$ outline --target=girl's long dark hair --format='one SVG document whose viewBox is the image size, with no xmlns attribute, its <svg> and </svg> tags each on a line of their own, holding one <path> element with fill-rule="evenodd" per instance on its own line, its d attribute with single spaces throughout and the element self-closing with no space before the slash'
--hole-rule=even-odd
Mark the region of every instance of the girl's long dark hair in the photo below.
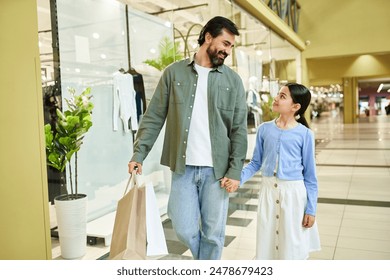
<svg viewBox="0 0 390 280">
<path fill-rule="evenodd" d="M 308 123 L 304 115 L 304 114 L 306 110 L 310 104 L 311 98 L 311 94 L 309 90 L 304 85 L 296 83 L 287 83 L 286 85 L 289 89 L 292 99 L 294 103 L 298 103 L 302 106 L 300 108 L 295 114 L 297 121 L 298 122 L 309 128 L 310 128 Z"/>
</svg>

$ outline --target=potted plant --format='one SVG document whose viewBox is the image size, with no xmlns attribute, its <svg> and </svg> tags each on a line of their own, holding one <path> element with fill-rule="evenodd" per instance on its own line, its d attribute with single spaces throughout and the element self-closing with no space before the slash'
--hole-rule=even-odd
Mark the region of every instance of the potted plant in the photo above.
<svg viewBox="0 0 390 280">
<path fill-rule="evenodd" d="M 68 107 L 66 111 L 62 112 L 57 108 L 56 113 L 58 118 L 54 128 L 49 124 L 45 124 L 46 153 L 48 165 L 62 172 L 68 167 L 67 172 L 69 175 L 68 185 L 70 186 L 68 193 L 58 196 L 54 199 L 55 205 L 61 251 L 62 258 L 73 259 L 81 257 L 86 253 L 86 211 L 87 199 L 86 194 L 79 194 L 78 183 L 77 152 L 80 150 L 85 135 L 92 125 L 92 120 L 91 116 L 93 107 L 93 103 L 91 101 L 90 88 L 85 89 L 81 94 L 76 94 L 75 89 L 68 89 L 71 97 L 65 100 Z"/>
<path fill-rule="evenodd" d="M 164 70 L 166 67 L 172 63 L 177 60 L 180 60 L 184 57 L 180 54 L 179 49 L 179 42 L 174 42 L 174 43 L 169 39 L 170 38 L 166 36 L 161 39 L 161 41 L 159 47 L 159 57 L 155 59 L 149 59 L 144 61 L 144 63 L 153 67 L 159 70 L 160 71 Z"/>
<path fill-rule="evenodd" d="M 275 112 L 272 111 L 272 107 L 273 99 L 271 95 L 267 94 L 267 98 L 264 99 L 266 100 L 262 100 L 261 104 L 261 108 L 263 113 L 262 116 L 262 120 L 263 122 L 272 120 L 276 118 L 279 114 Z"/>
</svg>

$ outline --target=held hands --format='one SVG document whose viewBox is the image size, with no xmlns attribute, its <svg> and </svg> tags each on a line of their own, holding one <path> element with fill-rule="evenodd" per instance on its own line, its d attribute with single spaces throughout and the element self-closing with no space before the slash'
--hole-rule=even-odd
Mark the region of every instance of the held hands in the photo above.
<svg viewBox="0 0 390 280">
<path fill-rule="evenodd" d="M 302 226 L 306 228 L 311 228 L 313 225 L 315 221 L 315 216 L 309 215 L 310 214 L 305 214 L 302 222 Z"/>
<path fill-rule="evenodd" d="M 224 177 L 220 180 L 221 184 L 221 188 L 225 188 L 225 190 L 229 193 L 235 192 L 238 189 L 240 181 L 232 179 L 225 177 Z"/>
<path fill-rule="evenodd" d="M 130 161 L 128 164 L 128 171 L 131 175 L 133 171 L 136 171 L 136 174 L 141 175 L 142 173 L 142 165 L 141 163 L 133 162 L 135 161 Z"/>
</svg>

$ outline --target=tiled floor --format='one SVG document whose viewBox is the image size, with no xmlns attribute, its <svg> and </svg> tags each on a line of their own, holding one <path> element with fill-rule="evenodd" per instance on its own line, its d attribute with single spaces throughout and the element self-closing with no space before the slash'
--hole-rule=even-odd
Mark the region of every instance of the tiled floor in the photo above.
<svg viewBox="0 0 390 280">
<path fill-rule="evenodd" d="M 311 254 L 311 259 L 346 259 L 351 260 L 361 259 L 365 260 L 374 259 L 390 260 L 390 122 L 390 116 L 379 116 L 375 118 L 362 118 L 358 124 L 343 125 L 338 116 L 335 117 L 327 117 L 313 122 L 312 127 L 316 134 L 317 146 L 317 165 L 319 184 L 319 200 L 317 217 L 322 243 L 322 251 Z"/>
<path fill-rule="evenodd" d="M 390 260 L 390 116 L 381 116 L 369 118 L 361 118 L 357 124 L 344 125 L 338 114 L 329 114 L 313 121 L 311 126 L 316 136 L 316 155 L 319 185 L 319 199 L 317 219 L 322 245 L 322 250 L 311 254 L 310 259 L 332 260 L 365 260 L 374 259 Z M 227 223 L 225 247 L 223 252 L 222 259 L 227 260 L 249 260 L 255 258 L 256 212 L 257 208 L 258 188 L 261 176 L 257 175 L 230 197 L 229 216 Z M 169 254 L 162 259 L 192 259 L 189 250 L 179 243 L 171 227 L 169 219 L 164 224 Z M 106 259 L 109 249 L 101 242 L 88 248 L 88 252 L 83 259 Z M 249 134 L 248 158 L 250 158 L 253 150 L 254 134 Z M 60 259 L 57 240 L 53 240 L 53 258 Z"/>
</svg>

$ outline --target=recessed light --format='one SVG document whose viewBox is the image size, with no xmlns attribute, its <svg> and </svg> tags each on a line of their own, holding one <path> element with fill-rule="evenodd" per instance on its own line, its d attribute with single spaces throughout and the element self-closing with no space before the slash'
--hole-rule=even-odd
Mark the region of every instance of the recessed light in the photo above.
<svg viewBox="0 0 390 280">
<path fill-rule="evenodd" d="M 382 89 L 384 85 L 385 84 L 381 83 L 378 88 L 377 90 L 378 94 Z"/>
</svg>

